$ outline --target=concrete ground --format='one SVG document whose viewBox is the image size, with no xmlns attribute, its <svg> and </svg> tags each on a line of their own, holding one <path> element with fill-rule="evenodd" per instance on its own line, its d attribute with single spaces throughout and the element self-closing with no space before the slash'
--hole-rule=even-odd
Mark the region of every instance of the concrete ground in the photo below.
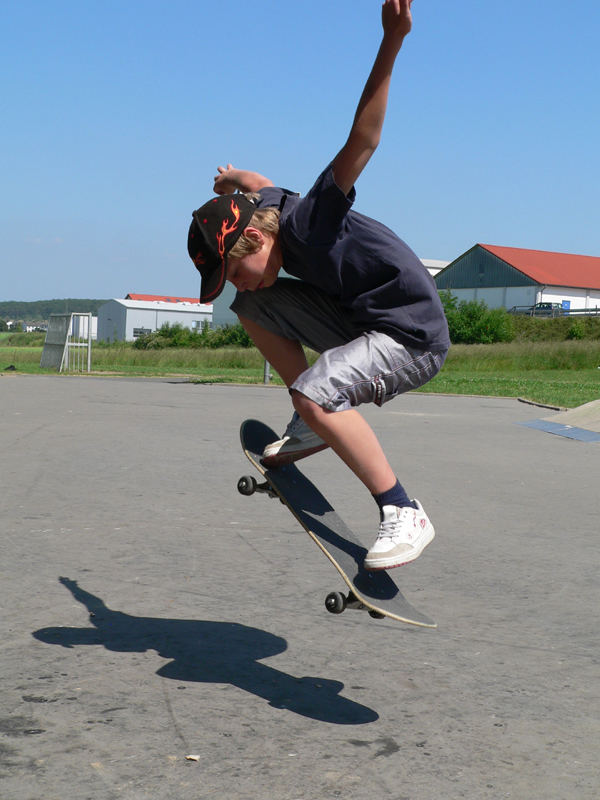
<svg viewBox="0 0 600 800">
<path fill-rule="evenodd" d="M 600 681 L 598 638 L 600 522 L 599 447 L 518 425 L 545 412 L 510 399 L 407 394 L 382 408 L 365 409 L 408 491 L 421 500 L 436 526 L 437 538 L 417 562 L 394 572 L 406 597 L 440 624 L 436 631 L 413 628 L 351 610 L 333 617 L 322 606 L 326 592 L 341 587 L 337 574 L 281 504 L 264 496 L 243 497 L 236 492 L 237 478 L 252 471 L 238 445 L 238 427 L 244 417 L 255 416 L 282 430 L 290 413 L 286 391 L 275 388 L 196 385 L 166 380 L 0 376 L 0 421 L 3 461 L 0 482 L 1 531 L 0 790 L 1 800 L 139 800 L 143 798 L 321 800 L 329 798 L 416 800 L 505 798 L 559 800 L 599 797 Z M 303 468 L 367 545 L 374 536 L 378 513 L 364 489 L 330 451 L 305 461 Z"/>
</svg>

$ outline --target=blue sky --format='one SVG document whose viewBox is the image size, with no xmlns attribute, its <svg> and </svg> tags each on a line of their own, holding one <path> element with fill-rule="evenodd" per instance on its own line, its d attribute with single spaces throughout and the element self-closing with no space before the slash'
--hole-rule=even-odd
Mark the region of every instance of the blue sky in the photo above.
<svg viewBox="0 0 600 800">
<path fill-rule="evenodd" d="M 197 296 L 199 281 L 185 250 L 191 211 L 210 197 L 217 165 L 227 163 L 261 172 L 278 184 L 304 193 L 343 143 L 381 36 L 379 0 L 229 1 L 225 3 L 179 0 L 5 0 L 0 7 L 0 63 L 4 112 L 0 133 L 3 189 L 0 202 L 0 300 L 30 300 L 69 297 L 111 298 L 134 292 Z M 397 61 L 381 146 L 357 183 L 356 209 L 388 224 L 423 258 L 452 260 L 477 242 L 600 256 L 599 54 L 600 6 L 599 0 L 559 1 L 413 0 L 413 29 Z"/>
</svg>

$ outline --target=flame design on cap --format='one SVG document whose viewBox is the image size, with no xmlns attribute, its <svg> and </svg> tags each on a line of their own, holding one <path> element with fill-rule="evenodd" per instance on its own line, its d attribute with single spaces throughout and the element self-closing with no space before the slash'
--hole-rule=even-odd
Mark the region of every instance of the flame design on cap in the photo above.
<svg viewBox="0 0 600 800">
<path fill-rule="evenodd" d="M 226 238 L 236 231 L 238 227 L 241 214 L 240 209 L 233 199 L 231 201 L 231 210 L 234 220 L 230 223 L 228 219 L 223 219 L 221 227 L 221 232 L 217 234 L 216 239 L 217 237 L 218 250 L 222 263 L 224 263 L 226 251 Z"/>
</svg>

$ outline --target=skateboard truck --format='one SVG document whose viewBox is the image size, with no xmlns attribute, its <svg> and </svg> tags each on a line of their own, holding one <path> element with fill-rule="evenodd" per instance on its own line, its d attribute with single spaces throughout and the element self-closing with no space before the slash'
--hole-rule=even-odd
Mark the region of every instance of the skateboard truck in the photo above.
<svg viewBox="0 0 600 800">
<path fill-rule="evenodd" d="M 273 489 L 267 480 L 258 484 L 257 480 L 252 476 L 246 475 L 239 478 L 237 485 L 238 491 L 243 495 L 250 496 L 256 492 L 264 493 L 273 498 L 278 498 L 277 494 Z"/>
<path fill-rule="evenodd" d="M 340 614 L 347 608 L 351 608 L 359 610 L 367 609 L 370 616 L 376 619 L 383 619 L 385 615 L 371 609 L 366 606 L 350 591 L 347 596 L 340 592 L 335 591 L 329 593 L 325 600 L 325 606 L 328 611 L 333 614 Z"/>
<path fill-rule="evenodd" d="M 357 598 L 351 590 L 347 595 L 337 591 L 333 591 L 328 594 L 325 600 L 325 606 L 328 611 L 333 614 L 340 614 L 348 608 L 360 610 L 368 610 L 370 616 L 377 619 L 383 619 L 385 615 L 370 609 Z M 279 496 L 274 490 L 271 485 L 267 480 L 259 483 L 252 475 L 245 475 L 239 478 L 237 485 L 238 491 L 245 496 L 250 496 L 257 492 L 266 494 L 272 498 L 278 498 Z M 280 497 L 279 499 L 283 504 L 284 502 Z"/>
</svg>

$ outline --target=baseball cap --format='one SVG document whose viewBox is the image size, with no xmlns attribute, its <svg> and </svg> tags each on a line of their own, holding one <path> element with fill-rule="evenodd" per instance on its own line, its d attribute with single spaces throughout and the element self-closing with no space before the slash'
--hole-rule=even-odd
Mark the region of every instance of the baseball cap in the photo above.
<svg viewBox="0 0 600 800">
<path fill-rule="evenodd" d="M 193 220 L 190 226 L 188 236 L 188 253 L 201 275 L 200 303 L 212 302 L 222 292 L 226 279 L 227 255 L 247 226 L 256 208 L 255 204 L 242 194 L 230 194 L 215 197 L 192 213 Z"/>
</svg>

